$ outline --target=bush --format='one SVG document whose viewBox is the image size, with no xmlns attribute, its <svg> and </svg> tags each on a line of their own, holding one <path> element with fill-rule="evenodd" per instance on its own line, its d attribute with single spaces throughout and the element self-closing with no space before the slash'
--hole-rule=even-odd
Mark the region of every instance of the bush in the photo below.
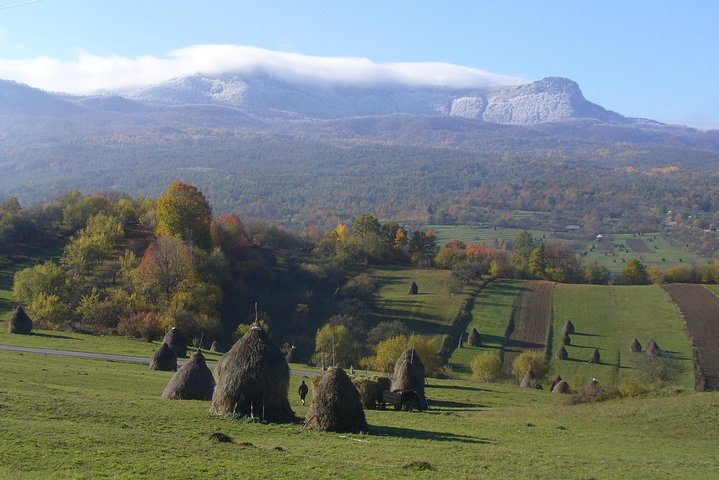
<svg viewBox="0 0 719 480">
<path fill-rule="evenodd" d="M 630 378 L 620 383 L 617 387 L 617 391 L 620 397 L 635 397 L 643 394 L 648 392 L 652 390 L 650 386 L 644 383 L 638 378 Z"/>
<path fill-rule="evenodd" d="M 142 338 L 148 342 L 160 338 L 165 334 L 159 316 L 154 312 L 138 312 L 121 319 L 118 323 L 118 332 L 119 334 L 136 338 Z"/>
<path fill-rule="evenodd" d="M 492 352 L 486 352 L 481 355 L 477 356 L 472 360 L 471 365 L 472 374 L 474 379 L 485 382 L 491 382 L 502 376 L 501 365 L 501 360 L 499 356 Z"/>
<path fill-rule="evenodd" d="M 654 357 L 643 353 L 634 353 L 630 361 L 632 367 L 638 371 L 641 380 L 646 383 L 660 385 L 675 381 L 684 371 L 683 365 L 676 359 L 666 356 L 658 356 Z"/>
<path fill-rule="evenodd" d="M 371 360 L 371 368 L 377 371 L 392 373 L 396 361 L 404 351 L 413 346 L 423 363 L 425 368 L 425 372 L 427 376 L 439 376 L 443 362 L 441 357 L 438 353 L 441 345 L 439 345 L 440 337 L 423 337 L 415 335 L 410 337 L 406 336 L 398 336 L 387 339 L 379 343 L 376 348 L 376 356 Z"/>
<path fill-rule="evenodd" d="M 520 381 L 530 369 L 534 374 L 536 379 L 542 380 L 547 375 L 548 366 L 544 355 L 542 352 L 529 350 L 520 354 L 514 361 L 512 365 L 512 372 Z"/>
<path fill-rule="evenodd" d="M 32 318 L 41 326 L 46 326 L 51 329 L 59 329 L 68 326 L 71 322 L 71 309 L 68 304 L 64 303 L 57 295 L 48 295 L 44 293 L 39 293 L 28 307 Z"/>
</svg>

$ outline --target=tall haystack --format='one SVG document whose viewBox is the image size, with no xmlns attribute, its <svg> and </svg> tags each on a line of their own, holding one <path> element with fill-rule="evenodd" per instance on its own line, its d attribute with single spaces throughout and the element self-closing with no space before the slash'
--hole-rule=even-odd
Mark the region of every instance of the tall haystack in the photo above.
<svg viewBox="0 0 719 480">
<path fill-rule="evenodd" d="M 642 348 L 641 344 L 636 337 L 631 343 L 630 348 L 631 352 L 639 353 L 642 352 Z"/>
<path fill-rule="evenodd" d="M 32 321 L 25 311 L 22 306 L 19 306 L 14 309 L 9 318 L 7 324 L 9 333 L 30 335 L 32 333 L 33 325 Z"/>
<path fill-rule="evenodd" d="M 173 371 L 177 371 L 177 358 L 174 351 L 165 343 L 163 342 L 160 347 L 156 350 L 151 359 L 150 366 L 150 370 Z"/>
<path fill-rule="evenodd" d="M 340 368 L 331 368 L 315 382 L 312 402 L 306 417 L 305 428 L 312 430 L 323 431 L 358 433 L 368 430 L 360 395 L 347 374 Z"/>
<path fill-rule="evenodd" d="M 286 361 L 289 363 L 295 361 L 296 351 L 297 350 L 295 346 L 293 344 L 288 351 L 286 355 Z"/>
<path fill-rule="evenodd" d="M 568 320 L 563 327 L 562 333 L 566 334 L 571 334 L 575 333 L 575 328 L 571 320 Z"/>
<path fill-rule="evenodd" d="M 163 399 L 192 400 L 211 400 L 215 385 L 215 381 L 202 353 L 198 350 L 189 359 L 176 373 L 172 378 L 166 387 L 162 395 Z"/>
<path fill-rule="evenodd" d="M 531 388 L 533 385 L 535 378 L 534 372 L 531 369 L 527 371 L 520 384 L 520 387 L 527 388 Z"/>
<path fill-rule="evenodd" d="M 168 333 L 164 336 L 164 341 L 175 353 L 177 357 L 187 357 L 187 339 L 176 327 L 172 327 Z"/>
<path fill-rule="evenodd" d="M 567 333 L 565 333 L 561 341 L 562 345 L 571 345 L 571 338 L 569 334 Z"/>
<path fill-rule="evenodd" d="M 646 347 L 645 349 L 647 354 L 652 357 L 658 357 L 662 355 L 663 353 L 661 349 L 658 345 L 653 339 L 649 339 L 647 342 Z"/>
<path fill-rule="evenodd" d="M 555 356 L 557 359 L 564 360 L 568 359 L 568 353 L 564 346 L 562 346 L 556 351 Z"/>
<path fill-rule="evenodd" d="M 218 342 L 216 341 L 217 340 L 213 341 L 210 347 L 210 352 L 222 353 L 226 353 L 226 349 Z"/>
<path fill-rule="evenodd" d="M 416 283 L 414 281 L 411 285 L 408 293 L 411 295 L 417 295 L 418 293 L 418 287 Z"/>
<path fill-rule="evenodd" d="M 569 384 L 564 380 L 561 380 L 556 384 L 552 390 L 552 393 L 567 394 L 569 394 L 571 391 Z"/>
<path fill-rule="evenodd" d="M 291 409 L 288 400 L 289 376 L 289 368 L 284 355 L 270 340 L 263 329 L 255 326 L 249 329 L 241 339 L 235 343 L 228 353 L 223 356 L 216 369 L 218 379 L 212 399 L 211 412 L 220 415 L 233 413 L 243 416 L 251 416 L 273 421 L 286 421 L 294 418 L 294 413 Z"/>
<path fill-rule="evenodd" d="M 481 337 L 479 333 L 476 328 L 473 327 L 468 336 L 467 342 L 468 346 L 474 347 L 478 347 L 481 346 Z"/>
<path fill-rule="evenodd" d="M 413 390 L 420 396 L 421 406 L 423 410 L 428 408 L 424 390 L 425 382 L 425 371 L 424 366 L 419 356 L 412 347 L 403 352 L 396 362 L 394 368 L 391 387 L 392 390 Z"/>
<path fill-rule="evenodd" d="M 600 363 L 600 354 L 599 350 L 595 348 L 590 355 L 588 361 L 588 363 L 596 364 Z"/>
<path fill-rule="evenodd" d="M 376 409 L 378 404 L 382 402 L 382 392 L 391 388 L 391 380 L 386 377 L 372 377 L 358 376 L 351 379 L 354 386 L 360 395 L 363 407 L 366 409 Z"/>
</svg>

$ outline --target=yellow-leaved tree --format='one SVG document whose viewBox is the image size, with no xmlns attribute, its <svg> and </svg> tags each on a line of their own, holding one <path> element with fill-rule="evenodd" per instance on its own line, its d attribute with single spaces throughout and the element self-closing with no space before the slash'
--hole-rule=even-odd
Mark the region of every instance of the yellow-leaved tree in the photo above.
<svg viewBox="0 0 719 480">
<path fill-rule="evenodd" d="M 371 368 L 377 371 L 391 373 L 397 360 L 403 352 L 410 348 L 414 347 L 415 351 L 419 356 L 425 368 L 425 374 L 428 376 L 438 376 L 443 363 L 442 358 L 438 353 L 441 347 L 441 338 L 436 336 L 432 337 L 426 337 L 415 335 L 410 336 L 397 336 L 389 338 L 379 343 L 376 347 L 376 354 L 370 363 Z"/>
<path fill-rule="evenodd" d="M 166 235 L 178 237 L 206 250 L 211 249 L 212 245 L 210 230 L 212 216 L 210 207 L 206 197 L 194 186 L 177 181 L 172 184 L 158 200 L 157 209 L 157 219 L 156 236 L 162 236 Z"/>
</svg>

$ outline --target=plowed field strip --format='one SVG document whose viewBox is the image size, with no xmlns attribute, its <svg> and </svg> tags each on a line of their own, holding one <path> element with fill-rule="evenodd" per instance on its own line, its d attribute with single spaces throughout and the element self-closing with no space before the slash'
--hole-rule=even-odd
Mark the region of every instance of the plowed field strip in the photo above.
<svg viewBox="0 0 719 480">
<path fill-rule="evenodd" d="M 719 298 L 702 285 L 678 284 L 669 284 L 664 286 L 665 290 L 670 294 L 674 302 L 678 305 L 684 316 L 687 325 L 687 329 L 696 349 L 698 360 L 706 377 L 707 388 L 711 390 L 719 390 Z"/>
<path fill-rule="evenodd" d="M 646 244 L 643 239 L 633 238 L 631 239 L 627 239 L 626 243 L 634 252 L 639 253 L 654 253 Z"/>
<path fill-rule="evenodd" d="M 554 286 L 554 282 L 540 281 L 528 281 L 523 286 L 516 300 L 514 315 L 514 328 L 506 344 L 503 359 L 503 367 L 506 372 L 511 371 L 512 364 L 518 355 L 525 350 L 545 350 L 546 344 L 547 329 L 550 322 L 552 293 Z"/>
</svg>

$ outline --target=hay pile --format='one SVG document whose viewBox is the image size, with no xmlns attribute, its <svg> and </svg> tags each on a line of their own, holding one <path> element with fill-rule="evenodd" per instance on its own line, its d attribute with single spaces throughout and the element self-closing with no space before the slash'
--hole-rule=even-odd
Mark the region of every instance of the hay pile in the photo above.
<svg viewBox="0 0 719 480">
<path fill-rule="evenodd" d="M 642 352 L 642 348 L 641 344 L 636 337 L 631 343 L 630 348 L 631 352 L 640 353 Z"/>
<path fill-rule="evenodd" d="M 226 349 L 218 342 L 214 340 L 210 347 L 210 352 L 225 353 L 226 353 Z"/>
<path fill-rule="evenodd" d="M 571 339 L 569 334 L 567 333 L 565 333 L 561 341 L 562 345 L 571 345 Z"/>
<path fill-rule="evenodd" d="M 652 339 L 649 339 L 646 345 L 646 346 L 645 350 L 648 355 L 652 357 L 657 357 L 662 356 L 663 352 L 656 342 Z"/>
<path fill-rule="evenodd" d="M 391 380 L 386 377 L 368 377 L 361 376 L 350 379 L 360 395 L 362 404 L 365 409 L 376 409 L 382 401 L 382 392 L 391 388 Z"/>
<path fill-rule="evenodd" d="M 416 283 L 414 282 L 413 282 L 410 287 L 408 294 L 413 295 L 417 295 L 418 293 L 418 287 Z"/>
<path fill-rule="evenodd" d="M 557 351 L 555 355 L 555 357 L 561 360 L 565 360 L 568 359 L 568 353 L 563 345 Z"/>
<path fill-rule="evenodd" d="M 291 409 L 288 400 L 289 376 L 289 368 L 282 352 L 271 342 L 263 329 L 255 326 L 249 329 L 241 339 L 235 343 L 228 353 L 223 356 L 216 369 L 218 379 L 212 399 L 211 412 L 220 415 L 233 413 L 243 416 L 251 416 L 273 421 L 286 421 L 294 418 L 294 413 Z"/>
<path fill-rule="evenodd" d="M 575 328 L 571 320 L 568 320 L 565 324 L 562 331 L 565 335 L 567 334 L 571 334 L 575 333 Z"/>
<path fill-rule="evenodd" d="M 296 352 L 296 348 L 293 344 L 288 351 L 286 355 L 286 361 L 289 363 L 294 361 L 295 360 Z"/>
<path fill-rule="evenodd" d="M 28 335 L 32 333 L 33 323 L 29 316 L 27 315 L 22 306 L 19 306 L 14 309 L 7 322 L 8 328 L 8 332 L 12 334 L 23 334 Z"/>
<path fill-rule="evenodd" d="M 187 356 L 187 339 L 176 327 L 172 327 L 168 333 L 165 336 L 163 341 L 174 351 L 177 357 L 183 357 Z"/>
<path fill-rule="evenodd" d="M 424 410 L 428 408 L 424 390 L 425 384 L 425 371 L 424 366 L 419 356 L 413 348 L 409 348 L 398 359 L 395 364 L 392 379 L 391 390 L 414 390 L 420 397 L 421 408 Z"/>
<path fill-rule="evenodd" d="M 312 430 L 323 431 L 358 433 L 368 430 L 360 396 L 347 374 L 340 368 L 331 368 L 314 382 L 313 399 L 306 417 L 305 428 Z"/>
<path fill-rule="evenodd" d="M 599 350 L 595 348 L 590 355 L 588 361 L 588 363 L 596 364 L 600 363 L 600 354 Z"/>
<path fill-rule="evenodd" d="M 481 338 L 479 333 L 476 328 L 473 327 L 468 336 L 467 342 L 468 346 L 474 347 L 478 347 L 481 346 Z"/>
<path fill-rule="evenodd" d="M 531 369 L 527 371 L 520 384 L 520 387 L 527 388 L 532 388 L 535 378 L 536 378 L 534 373 Z"/>
<path fill-rule="evenodd" d="M 163 342 L 160 347 L 156 350 L 151 359 L 150 366 L 150 370 L 171 371 L 177 371 L 177 358 L 174 352 L 167 344 Z"/>
<path fill-rule="evenodd" d="M 207 366 L 205 359 L 201 352 L 197 351 L 190 358 L 177 372 L 172 378 L 166 387 L 162 395 L 163 399 L 190 400 L 210 400 L 214 391 L 215 383 L 212 373 Z"/>
<path fill-rule="evenodd" d="M 558 383 L 563 380 L 561 376 L 557 375 L 556 379 L 554 379 L 551 383 L 550 387 L 550 391 L 552 391 L 556 385 Z"/>
<path fill-rule="evenodd" d="M 552 390 L 552 393 L 565 394 L 569 394 L 571 391 L 569 384 L 564 380 L 561 380 L 556 384 Z"/>
</svg>

